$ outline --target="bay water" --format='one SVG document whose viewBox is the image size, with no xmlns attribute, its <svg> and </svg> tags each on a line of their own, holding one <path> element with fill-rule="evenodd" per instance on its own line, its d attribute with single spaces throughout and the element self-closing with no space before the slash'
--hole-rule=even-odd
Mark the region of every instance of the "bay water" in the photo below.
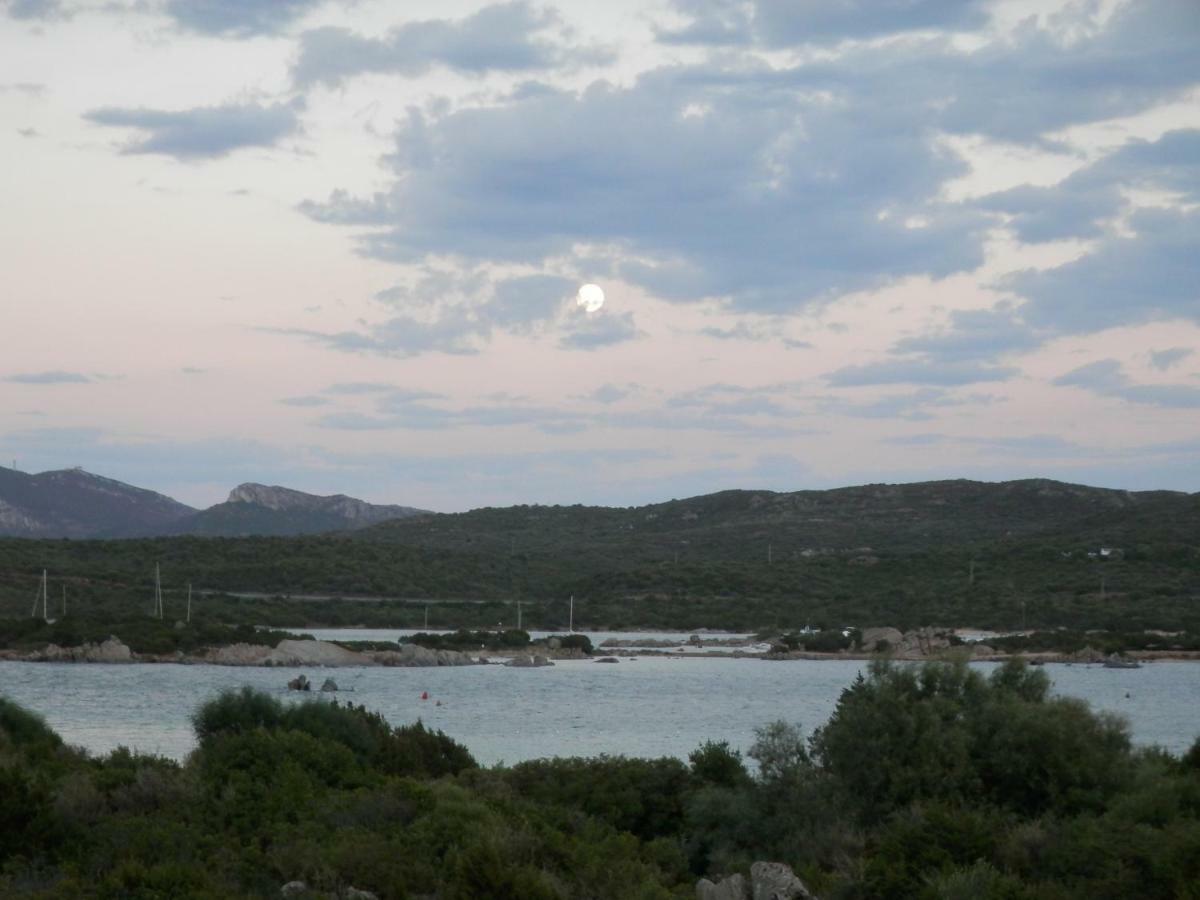
<svg viewBox="0 0 1200 900">
<path fill-rule="evenodd" d="M 603 664 L 590 660 L 565 660 L 545 668 L 511 668 L 499 665 L 431 668 L 260 668 L 136 663 L 119 665 L 0 662 L 0 693 L 43 716 L 68 742 L 101 754 L 120 746 L 181 759 L 196 746 L 189 717 L 199 705 L 222 690 L 247 685 L 295 702 L 314 697 L 287 691 L 285 682 L 302 671 L 318 686 L 329 676 L 346 692 L 331 696 L 382 713 L 394 726 L 420 720 L 465 744 L 483 765 L 554 756 L 686 756 L 706 740 L 723 740 L 744 751 L 753 742 L 755 729 L 776 719 L 798 724 L 808 733 L 828 720 L 841 693 L 868 664 L 848 659 L 780 661 L 672 656 L 667 654 Z M 1056 693 L 1083 698 L 1095 708 L 1126 717 L 1135 743 L 1159 745 L 1179 755 L 1200 736 L 1200 663 L 1157 661 L 1136 669 L 1106 669 L 1101 666 L 1046 664 Z M 995 663 L 973 663 L 980 671 L 991 671 Z"/>
</svg>

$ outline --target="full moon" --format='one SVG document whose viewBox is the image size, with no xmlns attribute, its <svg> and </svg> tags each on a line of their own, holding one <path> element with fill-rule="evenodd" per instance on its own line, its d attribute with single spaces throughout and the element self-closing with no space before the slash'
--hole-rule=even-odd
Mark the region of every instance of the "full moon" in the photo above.
<svg viewBox="0 0 1200 900">
<path fill-rule="evenodd" d="M 582 286 L 579 290 L 577 296 L 577 304 L 581 307 L 588 313 L 592 313 L 597 311 L 603 306 L 605 299 L 604 291 L 598 285 L 589 283 Z"/>
</svg>

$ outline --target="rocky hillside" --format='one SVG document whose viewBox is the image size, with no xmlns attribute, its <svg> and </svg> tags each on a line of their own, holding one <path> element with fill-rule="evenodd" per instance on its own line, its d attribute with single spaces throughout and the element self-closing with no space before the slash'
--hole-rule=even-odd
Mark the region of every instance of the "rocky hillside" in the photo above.
<svg viewBox="0 0 1200 900">
<path fill-rule="evenodd" d="M 113 537 L 156 533 L 195 513 L 194 509 L 163 495 L 89 473 L 79 468 L 31 474 L 0 467 L 0 536 L 39 537 Z"/>
<path fill-rule="evenodd" d="M 234 488 L 225 502 L 174 523 L 162 533 L 220 536 L 266 535 L 277 536 L 343 531 L 361 528 L 390 520 L 422 515 L 425 511 L 405 506 L 373 504 L 344 495 L 320 496 L 278 486 L 246 483 Z"/>
</svg>

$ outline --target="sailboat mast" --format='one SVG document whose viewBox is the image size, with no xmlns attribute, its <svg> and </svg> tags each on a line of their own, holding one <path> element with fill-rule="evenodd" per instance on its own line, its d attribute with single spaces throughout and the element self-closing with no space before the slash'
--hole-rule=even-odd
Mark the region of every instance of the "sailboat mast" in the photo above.
<svg viewBox="0 0 1200 900">
<path fill-rule="evenodd" d="M 574 599 L 573 594 L 570 597 L 569 627 L 569 632 L 573 634 L 574 632 L 573 623 L 573 619 Z"/>
<path fill-rule="evenodd" d="M 43 574 L 42 592 L 43 594 L 43 619 L 48 621 L 48 588 L 47 573 L 44 569 Z"/>
</svg>

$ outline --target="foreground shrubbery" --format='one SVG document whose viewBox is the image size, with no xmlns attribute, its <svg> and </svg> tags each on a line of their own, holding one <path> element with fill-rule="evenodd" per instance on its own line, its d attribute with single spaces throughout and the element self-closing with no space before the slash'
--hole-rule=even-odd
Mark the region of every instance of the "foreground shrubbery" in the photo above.
<svg viewBox="0 0 1200 900">
<path fill-rule="evenodd" d="M 807 739 L 793 726 L 778 722 L 761 729 L 748 762 L 722 742 L 708 742 L 684 761 L 613 758 L 543 760 L 480 770 L 463 747 L 419 724 L 395 728 L 363 709 L 315 701 L 294 705 L 248 690 L 224 694 L 195 712 L 198 748 L 184 765 L 119 751 L 96 761 L 66 747 L 38 718 L 0 699 L 0 895 L 54 897 L 277 897 L 280 884 L 298 878 L 327 893 L 355 886 L 388 898 L 691 898 L 696 877 L 744 870 L 756 858 L 789 862 L 822 897 L 1104 898 L 1200 896 L 1200 741 L 1183 759 L 1131 748 L 1124 725 L 1073 700 L 1049 697 L 1046 677 L 1017 662 L 983 676 L 961 664 L 877 665 L 844 692 L 830 721 Z"/>
</svg>

